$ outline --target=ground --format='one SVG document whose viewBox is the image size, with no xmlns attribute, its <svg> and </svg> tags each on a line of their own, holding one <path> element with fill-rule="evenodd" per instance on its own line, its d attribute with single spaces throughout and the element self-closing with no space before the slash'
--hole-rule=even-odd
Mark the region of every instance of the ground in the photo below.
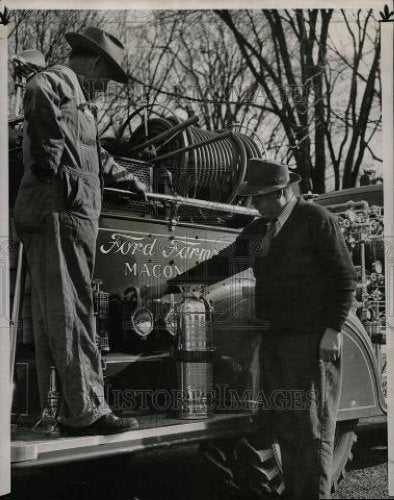
<svg viewBox="0 0 394 500">
<path fill-rule="evenodd" d="M 387 434 L 385 428 L 373 428 L 369 430 L 365 429 L 358 436 L 358 441 L 354 448 L 353 454 L 354 456 L 353 460 L 347 467 L 347 475 L 341 483 L 338 491 L 333 498 L 338 499 L 364 499 L 368 498 L 381 499 L 389 498 L 388 493 L 387 454 Z"/>
<path fill-rule="evenodd" d="M 229 496 L 214 497 L 206 481 L 204 465 L 197 453 L 197 446 L 184 446 L 174 449 L 157 451 L 141 454 L 133 458 L 116 458 L 65 467 L 37 471 L 33 474 L 17 474 L 14 479 L 12 499 L 19 500 L 85 500 L 89 498 L 112 500 L 207 500 L 212 498 L 228 500 Z M 354 460 L 348 467 L 348 473 L 334 497 L 336 499 L 371 498 L 380 499 L 389 498 L 387 491 L 387 436 L 385 426 L 363 429 L 354 448 Z"/>
</svg>

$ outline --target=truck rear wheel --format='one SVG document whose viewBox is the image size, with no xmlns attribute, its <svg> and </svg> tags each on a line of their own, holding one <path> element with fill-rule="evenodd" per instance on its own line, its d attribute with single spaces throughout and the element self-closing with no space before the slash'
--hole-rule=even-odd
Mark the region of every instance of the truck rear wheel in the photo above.
<svg viewBox="0 0 394 500">
<path fill-rule="evenodd" d="M 357 437 L 354 431 L 358 423 L 358 419 L 346 421 L 341 421 L 337 423 L 335 435 L 333 461 L 333 473 L 332 492 L 335 492 L 338 488 L 340 482 L 346 475 L 346 471 L 345 469 L 348 462 L 352 460 L 353 456 L 352 451 L 353 446 L 357 440 Z"/>
<path fill-rule="evenodd" d="M 221 486 L 227 491 L 243 491 L 242 485 L 238 485 L 234 474 L 233 465 L 231 457 L 237 444 L 232 440 L 213 443 L 203 443 L 200 447 L 199 451 L 204 458 L 205 463 L 208 467 L 207 471 L 211 479 L 212 483 L 216 483 L 216 487 Z M 358 419 L 354 420 L 344 421 L 337 422 L 335 434 L 333 462 L 332 493 L 337 490 L 340 482 L 346 475 L 346 465 L 353 459 L 352 448 L 357 439 L 355 432 L 358 423 Z M 272 448 L 273 453 L 272 457 L 278 466 L 277 468 L 270 466 L 268 476 L 264 474 L 258 479 L 259 487 L 262 491 L 273 492 L 279 495 L 283 493 L 283 476 L 281 470 L 280 450 L 276 442 Z M 236 442 L 239 443 L 244 441 L 250 446 L 244 438 Z M 248 460 L 241 460 L 245 465 Z M 257 456 L 259 452 L 255 450 Z M 255 470 L 251 467 L 250 471 Z"/>
<path fill-rule="evenodd" d="M 333 461 L 332 492 L 333 494 L 338 488 L 340 483 L 346 475 L 346 466 L 353 458 L 352 450 L 353 446 L 357 441 L 357 437 L 355 430 L 358 424 L 358 419 L 353 419 L 355 420 L 341 421 L 337 422 L 336 426 L 334 442 Z M 274 447 L 274 455 L 281 468 L 280 457 L 280 452 L 278 452 L 278 448 L 276 444 Z"/>
<path fill-rule="evenodd" d="M 355 420 L 342 421 L 337 422 L 336 426 L 334 442 L 333 461 L 332 492 L 333 494 L 338 488 L 340 483 L 346 475 L 346 466 L 353 458 L 352 450 L 353 446 L 357 441 L 357 437 L 355 430 L 358 424 L 358 419 L 353 419 Z M 280 452 L 278 445 L 276 444 L 273 446 L 274 456 L 281 470 Z M 278 477 L 274 477 L 274 482 L 278 483 Z M 270 486 L 274 486 L 272 482 Z"/>
</svg>

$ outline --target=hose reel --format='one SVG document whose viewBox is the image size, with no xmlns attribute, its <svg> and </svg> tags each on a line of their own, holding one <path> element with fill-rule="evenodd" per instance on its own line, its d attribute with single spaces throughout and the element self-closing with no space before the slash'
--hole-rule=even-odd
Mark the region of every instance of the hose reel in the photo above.
<svg viewBox="0 0 394 500">
<path fill-rule="evenodd" d="M 173 191 L 181 196 L 208 200 L 224 203 L 234 203 L 238 189 L 245 179 L 248 158 L 254 157 L 261 158 L 263 154 L 260 147 L 255 140 L 244 133 L 223 130 L 213 131 L 204 130 L 196 125 L 197 117 L 193 117 L 183 121 L 173 115 L 165 117 L 160 116 L 148 119 L 146 123 L 142 123 L 134 130 L 127 142 L 117 143 L 115 152 L 112 145 L 111 152 L 120 154 L 124 157 L 137 158 L 143 153 L 150 152 L 149 160 L 153 165 L 156 172 L 165 171 L 170 174 Z"/>
</svg>

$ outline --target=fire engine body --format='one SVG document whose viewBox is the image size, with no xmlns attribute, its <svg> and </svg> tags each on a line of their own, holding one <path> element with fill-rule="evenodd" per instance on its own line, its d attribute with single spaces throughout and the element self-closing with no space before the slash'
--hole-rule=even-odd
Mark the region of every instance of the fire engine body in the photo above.
<svg viewBox="0 0 394 500">
<path fill-rule="evenodd" d="M 158 177 L 156 164 L 150 161 L 125 156 L 125 150 L 112 145 L 108 149 L 136 175 L 149 182 L 151 189 L 147 202 L 138 201 L 129 193 L 108 188 L 105 192 L 97 244 L 95 276 L 100 282 L 98 305 L 102 301 L 108 314 L 98 328 L 98 334 L 106 337 L 103 355 L 108 399 L 115 411 L 136 416 L 140 422 L 140 428 L 120 435 L 65 438 L 37 435 L 28 427 L 41 416 L 34 379 L 34 358 L 32 348 L 31 322 L 28 311 L 29 293 L 28 282 L 24 293 L 23 328 L 20 332 L 16 360 L 17 383 L 15 393 L 14 415 L 18 426 L 12 444 L 12 460 L 14 468 L 27 468 L 136 452 L 154 447 L 241 437 L 258 431 L 259 357 L 260 334 L 254 326 L 254 278 L 250 270 L 204 289 L 204 296 L 209 312 L 204 328 L 211 329 L 211 347 L 199 358 L 177 356 L 180 327 L 179 322 L 181 295 L 167 296 L 159 300 L 143 303 L 138 295 L 141 287 L 165 281 L 213 255 L 233 241 L 247 222 L 258 214 L 252 207 L 241 206 L 238 199 L 230 193 L 212 200 L 197 186 L 192 196 L 187 192 L 176 195 L 173 189 L 176 171 L 167 168 Z M 344 328 L 343 379 L 338 425 L 357 422 L 360 418 L 384 415 L 386 411 L 376 350 L 355 309 L 349 315 Z M 201 384 L 202 375 L 211 369 L 213 393 L 209 411 L 187 415 L 174 411 L 172 395 L 179 387 L 179 372 L 188 373 L 192 384 Z M 194 158 L 194 172 L 206 161 L 206 168 L 220 158 L 220 151 L 226 156 L 224 144 L 216 149 L 211 144 L 205 157 Z M 358 194 L 354 192 L 322 197 L 321 203 L 327 205 L 347 202 Z M 189 143 L 172 144 L 173 149 L 190 147 L 192 141 L 189 133 Z M 248 138 L 249 156 L 256 153 L 257 146 Z M 184 156 L 192 153 L 188 149 L 174 168 L 191 161 Z M 194 134 L 201 141 L 206 141 L 207 137 L 195 126 Z M 362 188 L 364 201 L 370 195 L 368 188 Z M 153 135 L 162 133 L 160 126 Z M 215 144 L 231 139 L 224 137 Z M 234 186 L 243 175 L 237 175 Z M 148 142 L 140 137 L 139 144 Z M 126 292 L 133 297 L 126 300 Z"/>
</svg>

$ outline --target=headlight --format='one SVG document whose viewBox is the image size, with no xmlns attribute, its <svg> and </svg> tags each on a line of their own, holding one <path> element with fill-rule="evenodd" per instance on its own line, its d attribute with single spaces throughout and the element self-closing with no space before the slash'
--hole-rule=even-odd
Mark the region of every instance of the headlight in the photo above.
<svg viewBox="0 0 394 500">
<path fill-rule="evenodd" d="M 145 339 L 152 332 L 154 324 L 154 320 L 153 315 L 150 310 L 144 307 L 140 307 L 133 312 L 129 318 L 129 320 L 124 321 L 123 326 L 124 326 L 124 330 L 130 333 L 131 331 L 136 333 L 140 338 Z"/>
<path fill-rule="evenodd" d="M 143 307 L 136 310 L 132 316 L 133 327 L 135 331 L 140 337 L 145 338 L 151 333 L 153 329 L 154 321 L 152 313 L 146 308 Z"/>
</svg>

